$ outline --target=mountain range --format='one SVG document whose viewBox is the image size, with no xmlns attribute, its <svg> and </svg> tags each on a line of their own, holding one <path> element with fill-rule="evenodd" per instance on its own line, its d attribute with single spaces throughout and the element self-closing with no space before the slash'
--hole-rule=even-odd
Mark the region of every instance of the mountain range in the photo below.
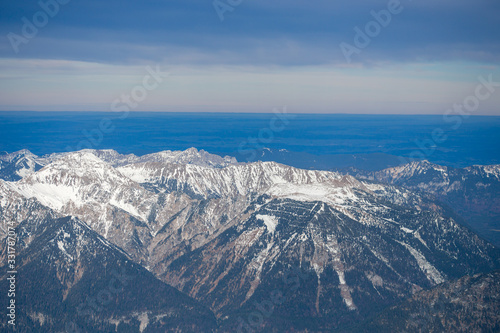
<svg viewBox="0 0 500 333">
<path fill-rule="evenodd" d="M 57 332 L 72 329 L 77 331 L 186 332 L 233 332 L 344 331 L 359 327 L 380 327 L 395 310 L 391 308 L 426 292 L 439 293 L 464 277 L 486 274 L 500 267 L 500 251 L 486 240 L 487 233 L 497 222 L 500 166 L 476 166 L 464 169 L 452 169 L 422 161 L 377 171 L 366 171 L 351 168 L 345 172 L 300 169 L 271 161 L 246 163 L 191 148 L 185 151 L 167 151 L 141 156 L 123 155 L 111 150 L 85 150 L 39 157 L 26 150 L 0 156 L 0 181 L 1 259 L 6 262 L 7 224 L 17 226 L 19 331 Z M 115 293 L 110 289 L 109 283 L 120 271 L 139 278 Z M 8 268 L 0 269 L 2 288 L 7 288 Z M 477 223 L 484 216 L 490 219 L 482 233 Z M 102 299 L 104 306 L 94 305 L 89 312 L 89 299 Z M 404 314 L 411 317 L 414 307 L 406 305 Z M 418 296 L 421 304 L 430 297 Z M 471 302 L 472 297 L 464 296 L 464 302 Z M 62 314 L 63 321 L 54 319 Z"/>
<path fill-rule="evenodd" d="M 500 165 L 492 165 L 484 166 L 476 165 L 464 168 L 455 168 L 433 164 L 427 161 L 416 161 L 401 166 L 375 171 L 367 171 L 353 168 L 347 169 L 348 173 L 360 179 L 375 181 L 379 183 L 391 184 L 405 187 L 414 191 L 431 194 L 438 200 L 451 208 L 464 218 L 464 223 L 480 235 L 494 244 L 500 247 Z"/>
</svg>

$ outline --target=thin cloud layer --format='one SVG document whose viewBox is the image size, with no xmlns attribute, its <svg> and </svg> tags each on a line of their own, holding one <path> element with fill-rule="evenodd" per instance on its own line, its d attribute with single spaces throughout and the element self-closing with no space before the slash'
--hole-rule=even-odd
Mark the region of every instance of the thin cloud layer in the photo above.
<svg viewBox="0 0 500 333">
<path fill-rule="evenodd" d="M 393 69 L 403 66 L 405 73 L 413 73 L 417 65 L 423 68 L 423 81 L 411 81 L 413 89 L 423 84 L 421 95 L 434 96 L 421 113 L 437 113 L 436 105 L 447 100 L 440 101 L 424 86 L 473 87 L 479 75 L 497 74 L 500 54 L 500 35 L 497 25 L 500 20 L 500 2 L 491 0 L 467 1 L 360 0 L 347 2 L 291 0 L 287 1 L 241 0 L 109 1 L 43 0 L 7 1 L 0 3 L 0 66 L 5 69 L 0 84 L 5 90 L 0 95 L 0 108 L 44 107 L 48 101 L 37 97 L 47 86 L 56 85 L 61 74 L 69 81 L 88 77 L 88 70 L 98 64 L 106 74 L 75 86 L 88 92 L 99 86 L 99 100 L 88 93 L 86 101 L 80 101 L 79 108 L 105 104 L 105 96 L 111 96 L 122 87 L 119 76 L 135 77 L 142 66 L 159 64 L 169 71 L 193 71 L 203 83 L 207 77 L 219 77 L 219 91 L 227 88 L 224 82 L 232 81 L 231 87 L 248 88 L 233 104 L 246 111 L 273 103 L 277 99 L 264 96 L 260 106 L 250 103 L 258 89 L 252 92 L 246 82 L 234 82 L 233 78 L 252 72 L 259 74 L 252 78 L 257 85 L 260 73 L 267 73 L 277 82 L 285 82 L 292 93 L 301 92 L 300 110 L 307 105 L 319 112 L 329 112 L 329 90 L 320 89 L 328 96 L 320 96 L 310 88 L 314 80 L 303 72 L 317 71 L 334 75 L 321 81 L 336 95 L 340 77 L 351 85 L 362 87 L 374 77 L 382 82 L 390 78 L 395 86 L 401 79 Z M 360 88 L 350 102 L 346 99 L 344 109 L 366 113 L 371 104 L 374 110 L 387 109 L 369 102 L 387 99 L 383 104 L 398 105 L 392 112 L 404 108 L 405 100 L 413 112 L 419 112 L 413 105 L 421 105 L 410 91 L 396 99 L 380 88 L 368 84 L 368 92 Z M 216 110 L 223 95 L 215 92 L 211 99 L 210 110 Z M 282 87 L 269 88 L 269 95 L 286 96 L 287 90 Z M 180 95 L 193 99 L 192 85 L 185 85 Z M 64 101 L 53 103 L 68 106 L 68 95 L 78 99 L 78 91 L 68 91 Z M 156 100 L 154 109 L 167 109 L 171 104 Z M 52 68 L 54 62 L 71 64 L 71 69 Z M 19 92 L 22 80 L 36 79 Z M 187 107 L 189 100 L 176 103 L 178 108 Z M 24 66 L 33 60 L 37 60 L 40 66 Z M 13 98 L 23 94 L 29 103 Z M 452 76 L 453 72 L 464 72 L 462 77 Z M 293 88 L 286 80 L 290 77 L 294 78 Z M 497 112 L 490 107 L 485 113 Z M 464 87 L 456 95 L 466 93 Z M 339 69 L 343 75 L 335 75 Z M 118 67 L 121 75 L 115 74 Z"/>
<path fill-rule="evenodd" d="M 22 16 L 32 21 L 33 15 L 42 8 L 33 0 L 18 2 L 9 0 L 2 2 L 1 17 L 2 45 L 0 57 L 32 57 L 106 62 L 157 61 L 166 59 L 176 63 L 248 64 L 301 65 L 326 64 L 346 61 L 338 45 L 343 42 L 354 44 L 355 26 L 363 31 L 367 23 L 374 20 L 371 11 L 377 13 L 386 9 L 391 1 L 353 1 L 341 4 L 328 1 L 245 1 L 223 13 L 224 21 L 220 21 L 212 1 L 177 1 L 70 1 L 64 5 L 59 5 L 59 10 L 29 43 L 19 45 L 20 53 L 14 54 L 7 35 L 11 32 L 22 36 Z M 443 1 L 439 2 L 400 0 L 401 13 L 392 16 L 389 24 L 371 41 L 368 49 L 352 59 L 359 62 L 390 61 L 474 61 L 497 62 L 500 55 L 500 35 L 497 24 L 500 20 L 500 4 L 496 1 Z"/>
</svg>

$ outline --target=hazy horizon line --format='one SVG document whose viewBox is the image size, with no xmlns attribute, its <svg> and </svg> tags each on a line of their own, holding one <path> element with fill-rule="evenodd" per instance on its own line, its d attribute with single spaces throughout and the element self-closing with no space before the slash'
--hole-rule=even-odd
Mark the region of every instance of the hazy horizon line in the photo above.
<svg viewBox="0 0 500 333">
<path fill-rule="evenodd" d="M 302 115 L 336 115 L 381 116 L 443 116 L 443 113 L 358 113 L 336 112 L 295 112 L 286 112 L 287 114 Z M 165 113 L 174 114 L 229 114 L 252 115 L 263 115 L 267 114 L 271 115 L 275 113 L 267 111 L 266 112 L 260 111 L 251 112 L 233 111 L 152 111 L 146 110 L 144 111 L 130 111 L 127 113 L 136 114 L 167 114 Z M 86 113 L 100 114 L 98 113 L 107 114 L 120 114 L 120 112 L 112 111 L 102 111 L 90 110 L 86 111 L 76 110 L 68 111 L 70 110 L 0 110 L 0 113 L 8 113 L 12 114 L 17 113 Z M 467 117 L 500 117 L 500 114 L 472 114 Z"/>
</svg>

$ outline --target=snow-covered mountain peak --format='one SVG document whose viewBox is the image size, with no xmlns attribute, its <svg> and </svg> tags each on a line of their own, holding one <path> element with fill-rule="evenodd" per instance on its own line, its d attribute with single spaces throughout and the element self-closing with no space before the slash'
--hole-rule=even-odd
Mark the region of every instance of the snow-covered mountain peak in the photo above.
<svg viewBox="0 0 500 333">
<path fill-rule="evenodd" d="M 97 159 L 108 164 L 113 167 L 120 167 L 132 164 L 152 162 L 164 164 L 172 164 L 195 165 L 214 168 L 223 168 L 231 165 L 235 165 L 239 164 L 234 157 L 227 156 L 223 157 L 193 148 L 182 151 L 173 151 L 167 150 L 141 156 L 137 156 L 133 154 L 121 154 L 114 150 L 110 149 L 99 150 L 91 149 L 85 149 L 74 152 L 53 153 L 39 157 L 26 149 L 11 153 L 6 153 L 0 156 L 0 179 L 11 181 L 17 181 L 39 170 L 43 167 L 54 163 L 65 164 L 72 163 L 73 167 L 83 169 L 82 166 L 91 167 L 93 163 L 98 163 Z"/>
<path fill-rule="evenodd" d="M 499 179 L 500 179 L 500 165 L 475 165 L 465 168 L 465 169 L 473 174 L 482 176 L 487 177 L 493 177 Z"/>
<path fill-rule="evenodd" d="M 160 162 L 164 163 L 187 164 L 191 164 L 209 167 L 224 167 L 229 165 L 238 164 L 237 160 L 233 157 L 226 156 L 224 157 L 206 152 L 206 151 L 197 149 L 193 147 L 183 151 L 171 151 L 169 150 L 151 154 L 145 155 L 139 158 L 139 162 Z"/>
<path fill-rule="evenodd" d="M 88 183 L 99 180 L 101 181 L 105 180 L 114 181 L 123 178 L 114 168 L 107 163 L 103 161 L 89 151 L 84 150 L 67 154 L 61 158 L 49 164 L 37 172 L 24 178 L 21 183 L 31 184 L 38 183 L 51 183 L 56 185 L 61 184 L 71 185 L 76 186 L 75 180 L 80 178 L 80 181 Z"/>
<path fill-rule="evenodd" d="M 446 182 L 448 179 L 448 174 L 450 170 L 448 167 L 434 164 L 426 160 L 421 161 L 414 161 L 410 163 L 395 167 L 390 168 L 375 172 L 375 176 L 377 179 L 392 183 L 392 182 L 396 183 L 403 180 L 418 177 L 431 177 L 433 182 Z"/>
<path fill-rule="evenodd" d="M 400 166 L 392 168 L 390 168 L 406 174 L 411 173 L 413 174 L 425 172 L 429 170 L 435 170 L 443 172 L 445 172 L 449 169 L 445 166 L 443 166 L 432 163 L 427 160 L 423 160 L 421 161 L 413 161 L 410 163 Z"/>
<path fill-rule="evenodd" d="M 35 197 L 44 205 L 61 212 L 86 215 L 91 212 L 97 216 L 89 222 L 99 220 L 106 220 L 107 209 L 110 205 L 117 207 L 142 220 L 146 219 L 152 201 L 154 201 L 153 194 L 123 175 L 109 164 L 101 160 L 90 151 L 80 151 L 68 154 L 46 166 L 37 172 L 26 177 L 14 184 L 17 191 L 28 198 Z"/>
<path fill-rule="evenodd" d="M 284 184 L 276 184 L 269 189 L 267 193 L 276 198 L 285 198 L 300 201 L 319 201 L 336 205 L 342 205 L 354 202 L 358 200 L 358 198 L 350 188 L 346 187 L 340 187 L 326 186 L 323 184 L 307 184 L 297 185 L 290 183 Z"/>
<path fill-rule="evenodd" d="M 114 150 L 110 149 L 101 150 L 87 149 L 82 150 L 79 152 L 93 154 L 93 155 L 115 167 L 136 163 L 154 162 L 163 163 L 186 164 L 191 164 L 210 167 L 223 167 L 238 163 L 234 157 L 225 156 L 225 157 L 209 153 L 203 150 L 198 150 L 195 148 L 190 148 L 183 151 L 173 151 L 167 150 L 139 156 L 132 154 L 121 154 Z M 51 162 L 73 153 L 61 153 L 59 154 L 53 154 L 46 157 Z"/>
<path fill-rule="evenodd" d="M 96 155 L 93 150 L 83 150 L 74 152 L 65 155 L 60 159 L 54 162 L 53 163 L 53 164 L 73 162 L 90 165 L 92 164 L 99 163 L 103 163 L 104 161 L 97 156 Z"/>
<path fill-rule="evenodd" d="M 38 157 L 30 152 L 29 150 L 24 149 L 19 151 L 8 154 L 0 155 L 0 178 L 7 180 L 12 181 L 18 180 L 40 169 L 44 164 L 38 161 Z"/>
<path fill-rule="evenodd" d="M 15 159 L 23 158 L 36 158 L 37 156 L 26 149 L 23 149 L 12 153 L 8 153 L 0 155 L 0 161 L 11 162 Z"/>
</svg>

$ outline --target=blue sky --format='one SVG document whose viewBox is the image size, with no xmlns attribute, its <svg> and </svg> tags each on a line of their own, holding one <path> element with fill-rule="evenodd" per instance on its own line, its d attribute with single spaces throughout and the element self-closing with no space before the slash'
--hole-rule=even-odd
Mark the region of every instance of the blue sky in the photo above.
<svg viewBox="0 0 500 333">
<path fill-rule="evenodd" d="M 109 111 L 113 101 L 130 92 L 148 75 L 146 66 L 170 73 L 135 106 L 134 110 L 177 111 L 272 112 L 272 108 L 286 106 L 290 112 L 345 113 L 403 113 L 442 114 L 454 104 L 461 103 L 476 90 L 480 76 L 500 83 L 500 2 L 493 0 L 445 0 L 441 1 L 419 0 L 311 1 L 217 0 L 218 14 L 213 0 L 133 1 L 59 0 L 58 9 L 48 15 L 43 13 L 54 9 L 55 0 L 3 0 L 0 7 L 0 110 L 76 110 Z M 500 86 L 482 101 L 472 113 L 500 115 Z M 362 47 L 355 43 L 356 26 L 370 41 Z M 22 33 L 26 22 L 40 26 L 32 36 Z M 358 48 L 347 59 L 340 45 Z M 372 12 L 378 13 L 385 21 L 376 24 Z"/>
</svg>

